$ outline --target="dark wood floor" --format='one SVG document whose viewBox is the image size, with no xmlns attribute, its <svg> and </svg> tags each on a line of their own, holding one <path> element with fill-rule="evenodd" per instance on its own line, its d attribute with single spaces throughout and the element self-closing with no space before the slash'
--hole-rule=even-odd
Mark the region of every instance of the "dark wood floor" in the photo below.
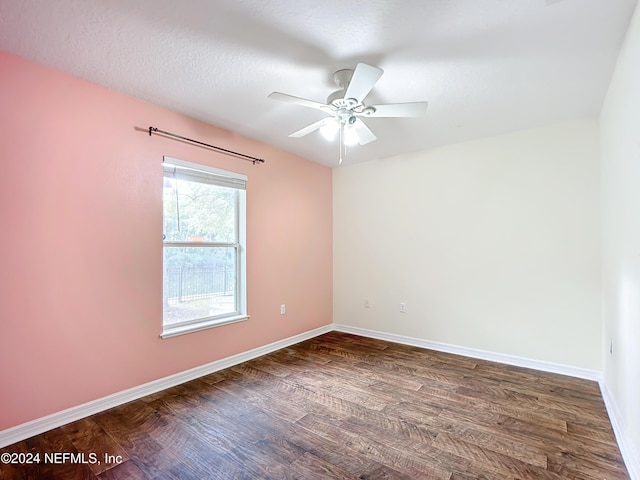
<svg viewBox="0 0 640 480">
<path fill-rule="evenodd" d="M 85 455 L 86 464 L 71 463 L 82 459 L 57 458 L 58 462 L 16 466 L 0 465 L 1 479 L 219 479 L 508 479 L 628 479 L 627 475 L 596 383 L 334 332 L 101 413 L 4 448 L 0 453 L 44 453 L 65 452 Z"/>
</svg>

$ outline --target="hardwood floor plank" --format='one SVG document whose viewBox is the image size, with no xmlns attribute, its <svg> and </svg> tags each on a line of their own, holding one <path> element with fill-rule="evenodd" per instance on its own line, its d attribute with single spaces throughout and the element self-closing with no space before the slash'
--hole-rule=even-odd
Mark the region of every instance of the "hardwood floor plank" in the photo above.
<svg viewBox="0 0 640 480">
<path fill-rule="evenodd" d="M 323 460 L 310 453 L 306 453 L 294 461 L 290 467 L 295 473 L 294 478 L 308 479 L 319 478 L 343 479 L 346 480 L 352 478 L 349 474 L 341 468 Z"/>
<path fill-rule="evenodd" d="M 568 432 L 573 435 L 585 438 L 608 445 L 615 447 L 617 445 L 614 433 L 610 426 L 604 427 L 600 424 L 596 425 L 572 421 L 568 423 Z"/>
<path fill-rule="evenodd" d="M 55 478 L 88 479 L 200 480 L 205 479 L 362 479 L 517 480 L 523 479 L 628 480 L 597 383 L 336 332 L 332 332 L 148 396 L 0 449 L 0 453 L 68 452 L 76 454 L 115 454 L 121 461 L 101 464 L 72 462 L 25 465 L 0 464 L 0 480 Z"/>
<path fill-rule="evenodd" d="M 377 467 L 369 472 L 362 473 L 358 478 L 360 480 L 415 480 L 412 476 L 406 475 L 401 473 L 386 465 L 382 465 Z"/>
<path fill-rule="evenodd" d="M 508 415 L 499 411 L 497 413 L 491 405 L 488 410 L 484 410 L 476 404 L 474 409 L 471 405 L 457 404 L 451 402 L 450 404 L 440 403 L 443 408 L 439 416 L 446 419 L 451 422 L 463 421 L 472 424 L 476 423 L 492 429 L 496 431 L 504 430 L 505 432 L 523 435 L 534 435 L 544 439 L 563 439 L 567 429 L 561 427 L 565 423 L 561 420 L 550 419 L 549 423 L 554 427 L 559 423 L 559 428 L 550 428 L 549 425 L 540 425 L 530 419 L 523 419 Z"/>
<path fill-rule="evenodd" d="M 433 444 L 434 447 L 469 460 L 474 464 L 486 466 L 496 471 L 511 475 L 517 478 L 545 478 L 551 480 L 562 480 L 562 478 L 546 469 L 546 462 L 543 468 L 536 467 L 509 456 L 500 454 L 454 437 L 446 433 L 440 433 Z"/>
<path fill-rule="evenodd" d="M 325 408 L 326 415 L 337 416 L 345 418 L 354 414 L 367 407 L 361 404 L 352 402 L 351 400 L 334 395 L 333 389 L 326 388 L 319 388 L 313 389 L 297 383 L 289 382 L 281 382 L 282 391 L 288 392 L 300 400 L 304 400 L 313 402 L 320 406 Z"/>
<path fill-rule="evenodd" d="M 71 480 L 94 480 L 96 476 L 89 467 L 89 465 L 82 460 L 78 461 L 57 457 L 51 460 L 44 459 L 37 465 L 35 478 L 42 479 L 64 478 Z M 59 427 L 32 438 L 26 440 L 26 444 L 31 452 L 39 452 L 43 458 L 48 454 L 62 454 L 67 453 L 74 454 L 90 452 L 78 452 L 75 448 L 73 444 L 60 428 Z"/>
<path fill-rule="evenodd" d="M 116 465 L 100 474 L 98 477 L 99 480 L 144 480 L 147 478 L 142 470 L 140 470 L 134 462 L 130 460 L 128 460 L 118 465 Z"/>
<path fill-rule="evenodd" d="M 341 442 L 324 438 L 297 424 L 288 425 L 287 439 L 299 447 L 328 463 L 338 466 L 344 471 L 348 472 L 351 478 L 356 478 L 363 472 L 371 470 L 379 464 L 372 460 L 361 456 L 352 455 L 352 452 L 341 448 Z"/>
<path fill-rule="evenodd" d="M 85 418 L 61 427 L 62 430 L 67 436 L 78 452 L 95 453 L 99 459 L 99 463 L 90 464 L 89 467 L 96 476 L 117 465 L 115 459 L 117 458 L 119 462 L 123 462 L 129 459 L 126 451 L 122 448 L 91 418 Z"/>
<path fill-rule="evenodd" d="M 450 478 L 450 473 L 442 470 L 427 461 L 417 454 L 409 454 L 403 450 L 396 449 L 367 436 L 355 432 L 347 425 L 342 424 L 338 426 L 328 423 L 322 418 L 310 415 L 295 423 L 324 438 L 337 442 L 342 446 L 357 453 L 384 465 L 388 465 L 401 472 L 425 479 L 446 479 Z"/>
<path fill-rule="evenodd" d="M 38 463 L 20 462 L 17 455 L 22 454 L 44 454 L 36 449 L 31 449 L 27 446 L 26 441 L 22 441 L 4 448 L 0 450 L 0 454 L 7 453 L 14 456 L 8 460 L 0 464 L 0 480 L 22 480 L 38 478 L 38 472 L 41 468 Z"/>
<path fill-rule="evenodd" d="M 505 438 L 500 435 L 484 433 L 474 429 L 457 427 L 454 432 L 449 432 L 449 434 L 465 441 L 482 449 L 504 455 L 536 467 L 547 469 L 548 458 L 546 453 L 540 449 L 529 446 L 522 442 L 518 442 Z"/>
<path fill-rule="evenodd" d="M 390 416 L 372 412 L 372 414 L 349 418 L 340 423 L 352 432 L 361 432 L 362 435 L 377 438 L 391 438 L 395 441 L 389 443 L 395 445 L 398 443 L 418 443 L 424 445 L 430 445 L 437 436 L 438 432 L 430 429 L 423 425 L 410 422 Z"/>
</svg>

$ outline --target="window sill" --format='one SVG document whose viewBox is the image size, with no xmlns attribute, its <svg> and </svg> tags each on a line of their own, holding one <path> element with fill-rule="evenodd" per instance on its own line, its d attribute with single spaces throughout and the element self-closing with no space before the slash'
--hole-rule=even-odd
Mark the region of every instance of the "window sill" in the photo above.
<svg viewBox="0 0 640 480">
<path fill-rule="evenodd" d="M 160 337 L 164 339 L 191 333 L 207 329 L 244 321 L 250 319 L 249 315 L 237 315 L 239 316 L 228 317 L 221 319 L 213 319 L 187 325 L 182 325 L 173 327 L 169 326 L 164 327 Z"/>
</svg>

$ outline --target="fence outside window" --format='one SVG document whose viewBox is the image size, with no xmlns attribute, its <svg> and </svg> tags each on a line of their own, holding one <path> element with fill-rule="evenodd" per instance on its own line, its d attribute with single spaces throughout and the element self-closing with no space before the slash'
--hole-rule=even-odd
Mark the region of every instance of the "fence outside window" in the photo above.
<svg viewBox="0 0 640 480">
<path fill-rule="evenodd" d="M 225 295 L 230 295 L 234 293 L 235 283 L 235 269 L 228 266 L 193 267 L 189 266 L 181 266 L 176 268 L 168 268 L 165 273 L 165 297 L 168 304 L 173 305 L 183 302 Z"/>
</svg>

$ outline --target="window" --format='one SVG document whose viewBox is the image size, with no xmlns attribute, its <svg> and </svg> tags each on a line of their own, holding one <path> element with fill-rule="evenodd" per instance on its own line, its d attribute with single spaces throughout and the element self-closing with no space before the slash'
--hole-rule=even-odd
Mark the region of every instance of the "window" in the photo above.
<svg viewBox="0 0 640 480">
<path fill-rule="evenodd" d="M 163 167 L 163 329 L 161 337 L 165 338 L 247 319 L 246 304 L 245 229 L 245 202 L 246 176 L 165 157 Z"/>
</svg>

